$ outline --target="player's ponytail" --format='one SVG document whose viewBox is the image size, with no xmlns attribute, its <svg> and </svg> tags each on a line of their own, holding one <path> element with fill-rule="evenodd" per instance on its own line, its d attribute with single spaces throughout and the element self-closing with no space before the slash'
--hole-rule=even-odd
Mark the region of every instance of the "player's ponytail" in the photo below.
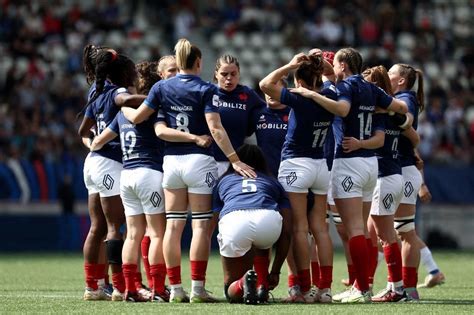
<svg viewBox="0 0 474 315">
<path fill-rule="evenodd" d="M 406 64 L 397 64 L 400 76 L 404 78 L 406 81 L 405 89 L 410 90 L 413 88 L 416 81 L 418 78 L 418 87 L 416 92 L 417 96 L 417 100 L 419 105 L 419 112 L 423 111 L 424 107 L 424 103 L 423 74 L 420 69 L 416 69 L 410 65 Z"/>
<path fill-rule="evenodd" d="M 320 88 L 323 85 L 322 76 L 324 69 L 324 64 L 322 55 L 312 54 L 308 56 L 309 60 L 302 63 L 295 72 L 295 76 L 297 80 L 302 80 L 312 89 Z"/>
<path fill-rule="evenodd" d="M 194 65 L 197 58 L 201 58 L 202 56 L 201 52 L 198 47 L 191 44 L 188 40 L 183 38 L 178 41 L 175 46 L 175 50 L 177 67 L 182 70 L 192 69 Z"/>
<path fill-rule="evenodd" d="M 422 112 L 424 109 L 424 92 L 423 83 L 424 81 L 423 76 L 423 72 L 419 69 L 414 70 L 416 71 L 418 79 L 418 83 L 417 94 L 417 98 L 419 105 L 419 112 Z"/>
<path fill-rule="evenodd" d="M 393 96 L 393 92 L 391 86 L 390 79 L 388 75 L 387 71 L 385 67 L 381 65 L 366 69 L 362 74 L 362 75 L 366 81 L 373 83 L 382 89 L 388 94 L 392 96 Z"/>
</svg>

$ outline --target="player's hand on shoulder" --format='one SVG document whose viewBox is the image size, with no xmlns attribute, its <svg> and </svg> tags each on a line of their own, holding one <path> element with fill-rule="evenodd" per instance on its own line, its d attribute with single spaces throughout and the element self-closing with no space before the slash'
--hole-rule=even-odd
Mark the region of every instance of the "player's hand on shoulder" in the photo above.
<svg viewBox="0 0 474 315">
<path fill-rule="evenodd" d="M 243 162 L 239 160 L 240 161 L 233 162 L 232 165 L 233 169 L 238 173 L 246 178 L 255 178 L 258 176 L 257 175 L 253 169 L 253 168 Z"/>
<path fill-rule="evenodd" d="M 310 98 L 312 94 L 312 91 L 306 88 L 302 87 L 297 87 L 299 88 L 292 88 L 288 90 L 292 93 L 295 93 L 307 98 Z"/>
</svg>

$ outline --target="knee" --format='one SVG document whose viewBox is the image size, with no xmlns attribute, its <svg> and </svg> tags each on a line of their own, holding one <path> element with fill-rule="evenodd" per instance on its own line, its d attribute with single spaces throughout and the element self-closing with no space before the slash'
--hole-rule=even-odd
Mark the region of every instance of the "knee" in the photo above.
<svg viewBox="0 0 474 315">
<path fill-rule="evenodd" d="M 105 237 L 107 233 L 107 228 L 98 224 L 92 224 L 89 231 L 89 235 L 94 238 L 98 238 L 101 239 L 105 238 Z"/>
<path fill-rule="evenodd" d="M 145 232 L 144 230 L 132 229 L 127 232 L 127 240 L 130 241 L 137 242 L 135 241 L 140 241 L 143 239 Z"/>
</svg>

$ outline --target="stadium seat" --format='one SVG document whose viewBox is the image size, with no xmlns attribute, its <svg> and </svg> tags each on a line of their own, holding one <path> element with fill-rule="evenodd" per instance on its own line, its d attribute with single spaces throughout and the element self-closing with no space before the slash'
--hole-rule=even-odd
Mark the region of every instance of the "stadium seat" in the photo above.
<svg viewBox="0 0 474 315">
<path fill-rule="evenodd" d="M 221 50 L 224 49 L 229 46 L 229 40 L 227 36 L 222 32 L 216 32 L 212 37 L 210 41 L 212 47 L 217 50 Z"/>
<path fill-rule="evenodd" d="M 268 43 L 270 47 L 277 48 L 282 48 L 284 44 L 284 40 L 282 34 L 278 33 L 271 33 L 268 39 Z"/>
<path fill-rule="evenodd" d="M 259 56 L 254 50 L 250 49 L 244 49 L 240 54 L 240 59 L 245 63 L 254 65 L 257 63 L 258 63 Z"/>
<path fill-rule="evenodd" d="M 266 38 L 264 38 L 263 34 L 259 32 L 255 32 L 251 34 L 249 38 L 249 45 L 255 49 L 261 49 L 266 46 L 268 42 Z"/>
<path fill-rule="evenodd" d="M 241 50 L 247 47 L 248 43 L 248 37 L 242 32 L 237 32 L 231 39 L 230 41 L 232 45 L 232 47 L 236 49 Z"/>
<path fill-rule="evenodd" d="M 280 49 L 279 48 L 278 53 L 280 58 L 283 62 L 287 62 L 291 60 L 291 59 L 294 55 L 295 52 L 291 48 L 287 47 L 284 47 Z"/>
<path fill-rule="evenodd" d="M 438 77 L 441 75 L 441 71 L 440 68 L 438 64 L 434 62 L 426 62 L 424 66 L 424 73 L 430 77 Z"/>
</svg>

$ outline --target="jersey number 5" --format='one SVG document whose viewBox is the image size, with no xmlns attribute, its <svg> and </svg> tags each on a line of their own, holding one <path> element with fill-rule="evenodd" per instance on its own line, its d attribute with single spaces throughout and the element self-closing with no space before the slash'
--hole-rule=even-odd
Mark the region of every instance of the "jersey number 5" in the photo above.
<svg viewBox="0 0 474 315">
<path fill-rule="evenodd" d="M 242 192 L 247 193 L 252 192 L 256 192 L 257 190 L 256 180 L 252 179 L 244 179 L 242 182 Z"/>
</svg>

